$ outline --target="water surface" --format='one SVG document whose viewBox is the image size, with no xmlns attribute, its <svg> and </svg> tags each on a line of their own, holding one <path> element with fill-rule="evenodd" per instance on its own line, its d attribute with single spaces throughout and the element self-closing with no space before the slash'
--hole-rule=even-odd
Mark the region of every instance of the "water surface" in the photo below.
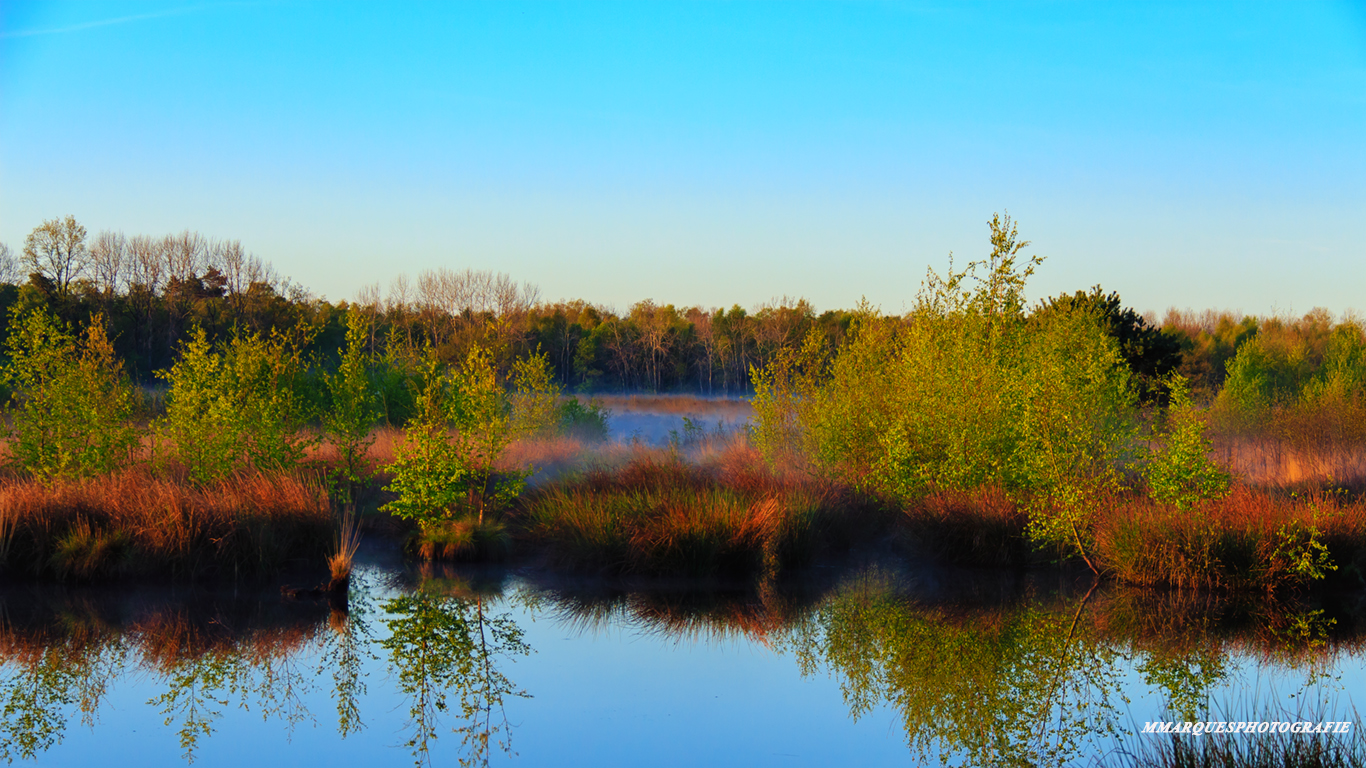
<svg viewBox="0 0 1366 768">
<path fill-rule="evenodd" d="M 529 568 L 415 568 L 375 554 L 359 568 L 347 605 L 283 599 L 275 588 L 91 588 L 10 585 L 3 592 L 0 748 L 10 761 L 54 765 L 406 765 L 906 765 L 924 761 L 985 764 L 1095 764 L 1154 737 L 1133 734 L 1152 719 L 1247 719 L 1257 713 L 1335 720 L 1353 719 L 1353 692 L 1366 690 L 1361 637 L 1353 610 L 1342 605 L 1114 589 L 1074 576 L 917 569 L 896 561 L 864 562 L 777 582 L 641 581 L 555 576 Z"/>
</svg>

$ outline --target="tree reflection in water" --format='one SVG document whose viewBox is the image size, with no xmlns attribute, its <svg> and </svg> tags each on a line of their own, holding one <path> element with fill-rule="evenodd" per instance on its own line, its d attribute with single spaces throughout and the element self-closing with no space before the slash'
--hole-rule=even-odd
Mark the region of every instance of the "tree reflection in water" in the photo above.
<svg viewBox="0 0 1366 768">
<path fill-rule="evenodd" d="M 807 675 L 826 668 L 837 676 L 852 715 L 857 718 L 886 702 L 899 713 L 912 751 L 922 762 L 937 754 L 945 763 L 965 761 L 980 765 L 1057 765 L 1077 754 L 1086 736 L 1113 731 L 1118 718 L 1120 654 L 1094 636 L 1082 618 L 1091 593 L 1066 605 L 1044 606 L 1030 601 L 1007 610 L 964 612 L 917 604 L 901 597 L 876 571 L 835 593 L 809 622 L 794 628 L 786 643 Z"/>
<path fill-rule="evenodd" d="M 669 638 L 742 639 L 792 657 L 802 675 L 834 675 L 854 719 L 884 706 L 894 713 L 913 757 L 985 765 L 1046 765 L 1076 762 L 1130 723 L 1119 709 L 1146 684 L 1173 719 L 1206 720 L 1212 691 L 1228 689 L 1240 664 L 1302 674 L 1301 693 L 1336 674 L 1340 655 L 1360 653 L 1362 624 L 1351 611 L 1337 610 L 1342 627 L 1309 602 L 1268 602 L 1265 598 L 1121 589 L 1008 578 L 950 593 L 923 590 L 893 569 L 868 568 L 822 582 L 744 585 L 723 589 L 637 589 L 595 581 L 522 578 L 505 594 L 503 580 L 473 585 L 453 570 L 440 580 L 427 573 L 416 588 L 383 586 L 361 574 L 354 578 L 349 608 L 308 601 L 177 599 L 161 602 L 74 599 L 68 590 L 55 590 L 43 601 L 8 592 L 0 616 L 0 759 L 34 759 L 60 742 L 72 718 L 93 725 L 110 692 L 131 677 L 154 688 L 149 705 L 177 735 L 188 762 L 233 709 L 246 709 L 289 730 L 317 719 L 306 703 L 335 708 L 338 734 L 347 739 L 366 728 L 362 718 L 371 686 L 393 686 L 408 701 L 404 743 L 418 765 L 454 759 L 465 765 L 488 765 L 495 748 L 512 753 L 506 700 L 529 696 L 508 677 L 508 664 L 531 652 L 509 609 L 553 616 L 566 627 L 618 624 Z M 437 753 L 439 738 L 458 734 L 454 750 Z"/>
<path fill-rule="evenodd" d="M 462 765 L 488 765 L 490 742 L 496 735 L 499 748 L 511 752 L 510 732 L 504 708 L 504 697 L 529 697 L 495 666 L 498 657 L 510 658 L 531 653 L 520 629 L 509 614 L 487 615 L 483 596 L 467 599 L 442 596 L 420 590 L 385 601 L 383 608 L 388 617 L 384 620 L 391 634 L 381 645 L 389 651 L 392 665 L 397 670 L 400 689 L 409 697 L 411 736 L 407 743 L 418 764 L 430 763 L 430 745 L 439 735 L 442 714 L 454 713 L 461 722 L 452 728 L 461 737 Z M 455 695 L 456 707 L 449 706 L 448 693 Z"/>
<path fill-rule="evenodd" d="M 37 637 L 22 638 L 10 632 L 0 632 L 1 653 L 6 660 L 0 682 L 4 706 L 0 716 L 0 756 L 9 762 L 17 759 L 32 759 L 59 741 L 67 725 L 67 712 L 73 705 L 79 709 L 84 724 L 93 725 L 100 704 L 108 690 L 109 681 L 123 665 L 127 648 L 119 635 L 102 626 L 77 623 L 69 633 L 45 633 Z"/>
</svg>

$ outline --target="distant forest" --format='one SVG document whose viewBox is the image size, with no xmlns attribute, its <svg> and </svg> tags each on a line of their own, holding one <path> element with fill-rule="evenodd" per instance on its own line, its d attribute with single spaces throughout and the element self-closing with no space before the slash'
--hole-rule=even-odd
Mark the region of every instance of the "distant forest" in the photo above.
<svg viewBox="0 0 1366 768">
<path fill-rule="evenodd" d="M 800 345 L 814 329 L 832 350 L 842 344 L 854 318 L 869 308 L 817 312 L 807 300 L 782 298 L 750 309 L 683 307 L 643 299 L 622 313 L 582 300 L 544 301 L 535 287 L 489 271 L 437 269 L 395 277 L 383 291 L 377 284 L 361 290 L 353 302 L 320 300 L 232 240 L 215 240 L 192 231 L 155 237 L 104 231 L 92 236 L 71 217 L 47 221 L 32 231 L 19 254 L 0 243 L 0 310 L 10 319 L 41 307 L 77 328 L 100 317 L 128 373 L 143 385 L 155 385 L 157 372 L 169 368 L 192 331 L 202 327 L 211 341 L 224 341 L 235 333 L 279 334 L 295 340 L 322 369 L 334 366 L 345 340 L 347 310 L 360 307 L 370 318 L 369 352 L 377 358 L 413 359 L 429 346 L 446 362 L 462 359 L 471 345 L 480 343 L 507 361 L 538 351 L 546 355 L 559 384 L 568 392 L 682 392 L 712 396 L 738 396 L 752 393 L 751 370 L 764 368 L 781 350 Z M 1097 287 L 1040 301 L 1030 311 L 1035 315 L 1082 307 L 1092 308 L 1117 340 L 1140 388 L 1174 369 L 1186 375 L 1197 398 L 1211 399 L 1223 385 L 1227 363 L 1241 344 L 1268 330 L 1312 351 L 1334 326 L 1333 317 L 1320 309 L 1300 319 L 1257 318 L 1226 313 L 1169 311 L 1161 321 L 1124 307 L 1119 296 Z"/>
</svg>

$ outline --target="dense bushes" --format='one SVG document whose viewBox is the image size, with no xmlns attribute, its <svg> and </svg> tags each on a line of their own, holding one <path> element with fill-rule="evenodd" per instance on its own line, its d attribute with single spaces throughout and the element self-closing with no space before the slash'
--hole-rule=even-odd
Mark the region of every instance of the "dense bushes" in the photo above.
<svg viewBox="0 0 1366 768">
<path fill-rule="evenodd" d="M 1084 553 L 1089 546 L 1087 510 L 1094 496 L 1117 486 L 1116 465 L 1134 443 L 1134 399 L 1116 342 L 1092 311 L 1054 311 L 1032 319 L 1025 312 L 1024 284 L 1040 260 L 1018 261 L 1028 242 L 1020 241 L 1009 217 L 991 220 L 991 257 L 941 278 L 932 271 L 912 313 L 904 318 L 884 317 L 865 307 L 846 340 L 827 360 L 815 340 L 756 375 L 757 437 L 771 459 L 795 448 L 822 471 L 866 490 L 911 500 L 931 492 L 997 486 L 1031 503 L 1031 533 L 1037 540 L 1064 543 Z"/>
<path fill-rule="evenodd" d="M 240 334 L 215 350 L 201 329 L 183 346 L 179 360 L 162 376 L 169 386 L 165 415 L 157 424 L 158 436 L 166 443 L 169 454 L 201 482 L 215 480 L 249 467 L 266 470 L 294 468 L 314 439 L 303 430 L 314 414 L 303 389 L 307 369 L 299 342 L 278 335 Z"/>
<path fill-rule="evenodd" d="M 1045 554 L 1078 557 L 1094 570 L 1141 583 L 1270 590 L 1320 581 L 1356 552 L 1365 533 L 1355 506 L 1333 513 L 1331 524 L 1302 503 L 1242 518 L 1235 511 L 1257 507 L 1244 492 L 1229 500 L 1230 474 L 1212 460 L 1206 413 L 1193 399 L 1188 380 L 1172 371 L 1173 333 L 1160 333 L 1135 317 L 1115 319 L 1117 303 L 1097 291 L 1051 300 L 1027 314 L 1023 286 L 1040 260 L 1019 257 L 1024 246 L 1008 218 L 992 221 L 990 258 L 943 277 L 931 273 L 911 314 L 890 318 L 863 307 L 844 342 L 831 352 L 815 337 L 756 374 L 756 440 L 771 461 L 794 461 L 823 476 L 879 496 L 905 512 L 909 528 L 949 558 L 963 561 L 1028 562 L 1015 541 L 1026 539 Z M 1217 427 L 1265 432 L 1302 445 L 1355 439 L 1353 430 L 1365 430 L 1366 384 L 1366 341 L 1355 323 L 1333 326 L 1322 312 L 1293 325 L 1266 322 L 1229 358 L 1227 384 L 1211 413 Z M 1141 409 L 1139 395 L 1166 408 Z"/>
<path fill-rule="evenodd" d="M 78 338 L 43 310 L 13 317 L 7 344 L 9 361 L 2 372 L 11 394 L 6 410 L 10 420 L 11 454 L 20 466 L 38 478 L 85 477 L 111 472 L 128 463 L 141 431 L 132 423 L 137 397 L 111 347 L 101 318 L 96 317 Z"/>
<path fill-rule="evenodd" d="M 1355 321 L 1332 325 L 1324 313 L 1312 313 L 1296 323 L 1267 323 L 1256 337 L 1243 344 L 1229 364 L 1226 382 L 1215 403 L 1215 415 L 1222 431 L 1235 435 L 1268 435 L 1304 451 L 1366 444 L 1366 336 Z"/>
</svg>

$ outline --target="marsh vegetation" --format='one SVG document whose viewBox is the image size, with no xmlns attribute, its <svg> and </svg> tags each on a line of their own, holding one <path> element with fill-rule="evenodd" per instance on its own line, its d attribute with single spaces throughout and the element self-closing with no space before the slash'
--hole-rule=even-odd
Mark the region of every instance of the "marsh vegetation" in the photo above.
<svg viewBox="0 0 1366 768">
<path fill-rule="evenodd" d="M 1171 313 L 1159 327 L 1098 288 L 1030 304 L 1027 281 L 1040 264 L 1007 216 L 989 221 L 991 253 L 963 269 L 929 273 L 909 313 L 894 317 L 869 306 L 818 316 L 802 301 L 712 313 L 642 303 L 622 317 L 582 303 L 551 304 L 502 275 L 434 271 L 342 306 L 311 299 L 231 242 L 212 242 L 190 232 L 158 239 L 103 232 L 90 241 L 75 220 L 45 222 L 25 246 L 28 282 L 0 289 L 9 320 L 5 335 L 9 467 L 0 489 L 0 555 L 8 572 L 70 581 L 166 573 L 193 578 L 268 575 L 291 563 L 328 564 L 332 585 L 344 585 L 361 530 L 394 539 L 419 560 L 536 561 L 574 570 L 626 574 L 735 574 L 764 579 L 868 549 L 961 564 L 1080 568 L 1130 584 L 1268 593 L 1360 589 L 1366 564 L 1361 447 L 1366 436 L 1366 337 L 1358 324 L 1315 312 L 1299 320 Z M 608 435 L 630 413 L 679 411 L 675 426 Z M 645 393 L 593 398 L 604 386 Z M 747 400 L 698 398 L 711 393 L 753 393 Z"/>
<path fill-rule="evenodd" d="M 239 249 L 186 234 L 156 240 L 101 233 L 79 263 L 54 271 L 51 258 L 81 255 L 75 222 L 48 222 L 66 250 L 43 256 L 35 239 L 27 284 L 3 286 L 6 465 L 0 478 L 0 567 L 15 586 L 2 591 L 0 744 L 10 760 L 88 754 L 76 720 L 95 729 L 111 701 L 148 710 L 162 757 L 232 762 L 221 734 L 259 717 L 284 755 L 297 738 L 313 759 L 392 761 L 393 740 L 358 736 L 382 727 L 417 764 L 487 765 L 523 750 L 548 760 L 619 712 L 584 705 L 628 694 L 668 713 L 700 675 L 750 703 L 731 707 L 709 690 L 677 727 L 714 731 L 730 756 L 780 736 L 817 761 L 849 762 L 848 743 L 870 760 L 986 765 L 1122 764 L 1360 764 L 1361 735 L 1228 742 L 1139 734 L 1136 719 L 1197 720 L 1241 707 L 1273 718 L 1358 721 L 1349 696 L 1360 675 L 1366 557 L 1366 335 L 1354 321 L 1172 314 L 1159 326 L 1097 288 L 1030 304 L 1026 284 L 1037 265 L 1009 218 L 992 218 L 987 259 L 928 277 L 910 313 L 893 317 L 868 306 L 818 316 L 803 302 L 708 312 L 641 303 L 622 316 L 581 303 L 547 304 L 501 275 L 437 272 L 345 306 L 312 300 Z M 609 638 L 623 630 L 661 642 L 643 661 Z M 711 652 L 721 643 L 754 649 L 745 665 Z M 677 741 L 679 730 L 631 721 L 631 728 Z M 791 683 L 768 700 L 777 659 Z M 699 666 L 672 658 L 680 646 L 706 656 Z M 1245 685 L 1265 672 L 1275 690 Z M 692 746 L 697 763 L 718 757 Z"/>
</svg>

